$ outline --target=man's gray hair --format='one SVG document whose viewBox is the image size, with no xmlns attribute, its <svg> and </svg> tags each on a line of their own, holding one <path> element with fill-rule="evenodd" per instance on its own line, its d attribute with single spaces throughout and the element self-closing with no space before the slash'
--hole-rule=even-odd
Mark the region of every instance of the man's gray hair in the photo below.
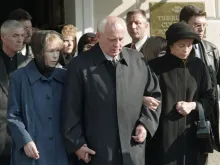
<svg viewBox="0 0 220 165">
<path fill-rule="evenodd" d="M 1 33 L 1 35 L 7 34 L 12 30 L 10 29 L 19 28 L 24 28 L 22 24 L 18 21 L 14 20 L 6 20 L 6 21 L 2 23 L 0 31 Z"/>
<path fill-rule="evenodd" d="M 107 18 L 103 18 L 105 19 L 101 19 L 97 24 L 97 32 L 104 33 L 104 30 L 107 22 Z"/>
<path fill-rule="evenodd" d="M 103 18 L 105 19 L 101 19 L 97 24 L 97 32 L 104 33 L 105 27 L 107 23 L 108 19 L 107 21 L 107 18 Z M 126 22 L 124 21 L 125 20 L 119 17 L 118 18 L 121 22 L 124 27 L 126 28 Z"/>
</svg>

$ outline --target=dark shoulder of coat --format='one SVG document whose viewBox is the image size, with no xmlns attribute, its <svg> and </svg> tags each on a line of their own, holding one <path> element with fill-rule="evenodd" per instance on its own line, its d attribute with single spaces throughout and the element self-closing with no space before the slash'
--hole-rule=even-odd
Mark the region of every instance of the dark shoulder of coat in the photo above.
<svg viewBox="0 0 220 165">
<path fill-rule="evenodd" d="M 123 47 L 124 51 L 127 51 L 128 56 L 129 54 L 129 58 L 130 60 L 128 61 L 132 61 L 133 64 L 135 60 L 137 64 L 143 66 L 144 65 L 148 65 L 146 60 L 141 52 L 138 51 L 131 48 L 124 47 L 124 49 Z"/>
<path fill-rule="evenodd" d="M 213 50 L 218 48 L 212 43 L 206 40 L 202 40 L 202 42 L 205 47 L 207 51 L 210 51 Z"/>
<path fill-rule="evenodd" d="M 20 68 L 11 73 L 10 78 L 16 80 L 17 83 L 18 81 L 18 83 L 22 81 L 26 74 L 25 73 L 25 67 L 21 67 L 23 68 Z"/>
<path fill-rule="evenodd" d="M 133 43 L 130 43 L 126 45 L 123 47 L 131 48 L 131 44 Z"/>
<path fill-rule="evenodd" d="M 159 57 L 152 60 L 148 61 L 148 63 L 150 67 L 156 75 L 159 75 L 161 71 L 161 68 L 165 68 L 162 66 L 166 65 L 167 61 L 168 63 L 169 61 L 166 55 L 165 56 Z"/>
</svg>

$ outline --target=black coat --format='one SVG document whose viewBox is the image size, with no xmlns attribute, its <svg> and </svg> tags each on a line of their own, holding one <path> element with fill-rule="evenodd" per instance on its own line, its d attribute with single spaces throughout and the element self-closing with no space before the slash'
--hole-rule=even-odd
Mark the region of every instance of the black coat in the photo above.
<svg viewBox="0 0 220 165">
<path fill-rule="evenodd" d="M 201 106 L 204 110 L 206 118 L 212 113 L 214 102 L 215 97 L 214 95 L 210 77 L 207 68 L 203 62 L 199 59 L 191 56 L 185 61 L 182 60 L 173 55 L 168 53 L 164 56 L 153 60 L 148 63 L 152 69 L 159 78 L 160 85 L 163 98 L 162 99 L 162 109 L 159 127 L 149 147 L 148 160 L 150 165 L 196 165 L 199 158 L 199 145 L 198 141 L 196 137 L 196 133 L 197 129 L 196 124 L 198 117 L 197 109 Z M 176 108 L 176 104 L 178 101 L 195 102 L 197 103 L 196 110 L 191 111 L 191 113 L 184 117 L 177 112 Z M 160 159 L 155 159 L 153 158 L 156 154 Z"/>
<path fill-rule="evenodd" d="M 10 155 L 11 145 L 11 138 L 8 136 L 7 131 L 7 124 L 6 115 L 7 111 L 8 93 L 9 81 L 9 77 L 7 73 L 6 69 L 2 55 L 2 49 L 0 52 L 0 154 Z M 17 68 L 20 68 L 26 65 L 31 59 L 30 59 L 27 57 L 20 54 L 17 54 Z M 4 150 L 4 154 L 3 152 Z"/>
<path fill-rule="evenodd" d="M 141 54 L 135 50 L 124 48 L 121 54 L 122 60 L 118 63 L 116 69 L 106 58 L 97 43 L 94 47 L 78 56 L 71 61 L 68 70 L 68 76 L 64 91 L 64 102 L 62 122 L 63 124 L 62 128 L 65 136 L 65 144 L 69 153 L 73 153 L 85 143 L 92 149 L 96 151 L 96 155 L 92 158 L 91 165 L 144 165 L 145 161 L 145 144 L 137 144 L 132 139 L 137 124 L 141 123 L 148 129 L 148 137 L 153 136 L 157 128 L 160 112 L 160 108 L 156 111 L 152 111 L 146 108 L 142 108 L 142 101 L 144 93 L 152 96 L 160 100 L 161 95 L 158 82 L 156 76 L 152 74 L 149 69 L 141 58 Z"/>
</svg>

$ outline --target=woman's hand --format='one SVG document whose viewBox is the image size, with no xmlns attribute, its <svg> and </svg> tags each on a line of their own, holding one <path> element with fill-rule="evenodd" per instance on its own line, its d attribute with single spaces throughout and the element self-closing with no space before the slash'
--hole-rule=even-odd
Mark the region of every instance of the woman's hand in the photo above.
<svg viewBox="0 0 220 165">
<path fill-rule="evenodd" d="M 178 113 L 184 116 L 188 115 L 190 112 L 196 108 L 196 103 L 195 102 L 191 102 L 179 101 L 176 105 L 176 109 Z"/>
<path fill-rule="evenodd" d="M 160 103 L 160 101 L 152 97 L 143 97 L 143 104 L 148 107 L 148 108 L 152 110 L 156 110 L 158 107 Z"/>
<path fill-rule="evenodd" d="M 39 159 L 40 158 L 39 153 L 35 144 L 33 141 L 30 142 L 24 145 L 24 149 L 25 153 L 27 156 L 35 159 Z"/>
</svg>

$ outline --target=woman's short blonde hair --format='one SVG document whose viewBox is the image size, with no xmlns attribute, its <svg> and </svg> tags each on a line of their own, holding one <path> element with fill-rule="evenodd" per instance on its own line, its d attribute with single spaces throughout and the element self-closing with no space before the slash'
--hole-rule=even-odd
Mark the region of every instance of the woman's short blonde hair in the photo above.
<svg viewBox="0 0 220 165">
<path fill-rule="evenodd" d="M 63 40 L 62 40 L 60 35 L 57 33 L 48 33 L 46 36 L 45 41 L 46 47 L 47 47 L 49 43 L 56 41 L 58 43 L 59 49 L 62 49 L 63 45 Z"/>
</svg>

